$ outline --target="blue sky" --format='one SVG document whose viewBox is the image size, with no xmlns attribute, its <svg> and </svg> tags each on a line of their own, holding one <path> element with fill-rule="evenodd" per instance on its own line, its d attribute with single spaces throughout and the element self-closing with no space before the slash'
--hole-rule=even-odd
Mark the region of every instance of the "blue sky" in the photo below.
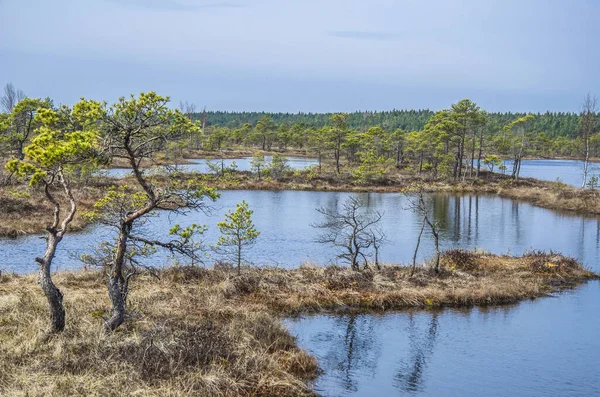
<svg viewBox="0 0 600 397">
<path fill-rule="evenodd" d="M 412 108 L 442 109 L 466 96 L 490 111 L 578 111 L 583 94 L 590 92 L 600 95 L 600 45 L 600 0 L 373 0 L 367 1 L 305 0 L 301 1 L 251 0 L 0 0 L 0 85 L 10 81 L 31 96 L 51 96 L 56 102 L 72 104 L 81 96 L 112 101 L 122 95 L 152 90 L 171 97 L 175 104 L 184 99 L 212 110 L 323 111 L 381 110 Z"/>
</svg>

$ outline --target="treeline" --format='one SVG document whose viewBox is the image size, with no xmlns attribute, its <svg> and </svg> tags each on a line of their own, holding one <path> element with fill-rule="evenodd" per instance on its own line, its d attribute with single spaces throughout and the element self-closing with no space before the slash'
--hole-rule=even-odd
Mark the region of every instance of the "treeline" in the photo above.
<svg viewBox="0 0 600 397">
<path fill-rule="evenodd" d="M 250 112 L 207 111 L 205 112 L 195 112 L 193 116 L 195 120 L 205 120 L 207 126 L 218 126 L 232 128 L 238 128 L 245 124 L 256 124 L 261 118 L 268 116 L 274 123 L 291 125 L 298 124 L 319 128 L 328 125 L 333 113 L 284 113 Z M 435 112 L 426 109 L 420 110 L 363 111 L 348 113 L 348 127 L 363 131 L 375 126 L 387 129 L 422 130 Z M 559 136 L 572 138 L 577 136 L 580 130 L 580 114 L 568 112 L 547 112 L 534 114 L 534 119 L 531 126 L 532 131 L 543 133 L 546 137 L 554 138 Z M 492 124 L 503 126 L 527 115 L 526 113 L 487 113 L 487 117 Z"/>
</svg>

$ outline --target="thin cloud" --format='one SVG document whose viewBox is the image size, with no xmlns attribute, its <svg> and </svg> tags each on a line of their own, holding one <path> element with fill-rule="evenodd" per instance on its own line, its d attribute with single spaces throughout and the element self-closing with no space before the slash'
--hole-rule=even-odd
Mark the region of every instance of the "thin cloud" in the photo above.
<svg viewBox="0 0 600 397">
<path fill-rule="evenodd" d="M 152 9 L 175 10 L 194 10 L 210 8 L 244 8 L 248 5 L 238 3 L 224 2 L 205 3 L 201 1 L 191 0 L 106 0 L 122 5 L 143 7 Z"/>
<path fill-rule="evenodd" d="M 390 41 L 395 40 L 399 38 L 397 34 L 392 33 L 388 32 L 366 31 L 359 31 L 350 30 L 346 31 L 336 31 L 328 32 L 329 36 L 347 39 L 364 40 Z"/>
</svg>

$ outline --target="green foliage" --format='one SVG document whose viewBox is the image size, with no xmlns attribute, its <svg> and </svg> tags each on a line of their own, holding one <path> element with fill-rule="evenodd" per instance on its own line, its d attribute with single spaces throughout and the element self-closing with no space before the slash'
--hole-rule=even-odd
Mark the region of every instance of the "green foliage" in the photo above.
<svg viewBox="0 0 600 397">
<path fill-rule="evenodd" d="M 264 155 L 260 152 L 255 152 L 250 162 L 252 172 L 256 173 L 259 180 L 261 179 L 261 171 L 263 171 L 263 173 L 266 166 L 266 163 Z"/>
<path fill-rule="evenodd" d="M 501 158 L 496 155 L 489 155 L 483 160 L 483 164 L 487 166 L 489 168 L 490 172 L 493 172 L 495 166 L 499 166 L 503 164 Z"/>
<path fill-rule="evenodd" d="M 374 182 L 384 177 L 387 171 L 392 164 L 391 160 L 387 159 L 383 156 L 378 156 L 372 148 L 370 151 L 360 153 L 360 158 L 361 160 L 360 165 L 353 170 L 353 177 L 358 184 L 366 184 Z"/>
<path fill-rule="evenodd" d="M 214 126 L 228 127 L 234 129 L 246 124 L 254 124 L 261 118 L 267 116 L 276 124 L 301 125 L 308 129 L 312 128 L 317 129 L 330 124 L 332 113 L 282 113 L 210 111 L 206 112 L 208 124 Z M 359 111 L 348 114 L 347 124 L 348 128 L 365 131 L 374 126 L 378 126 L 388 131 L 399 129 L 409 131 L 422 130 L 427 123 L 434 114 L 432 110 L 393 110 L 391 111 Z M 576 137 L 579 131 L 580 115 L 576 113 L 558 112 L 534 113 L 535 118 L 530 130 L 545 132 L 550 139 L 554 139 L 559 136 L 570 138 Z M 502 126 L 527 115 L 523 113 L 507 113 L 487 113 L 490 124 Z M 196 117 L 200 117 L 199 113 Z"/>
<path fill-rule="evenodd" d="M 599 177 L 596 175 L 594 175 L 590 177 L 588 183 L 587 181 L 587 185 L 588 189 L 592 190 L 596 190 L 598 188 L 599 184 Z"/>
<path fill-rule="evenodd" d="M 249 209 L 248 204 L 245 200 L 236 205 L 236 211 L 228 211 L 223 222 L 217 224 L 221 234 L 215 247 L 237 261 L 238 273 L 240 272 L 241 265 L 243 258 L 243 251 L 244 247 L 249 247 L 254 245 L 260 233 L 255 227 L 252 220 L 253 211 Z"/>
<path fill-rule="evenodd" d="M 69 119 L 62 119 L 57 112 L 51 109 L 40 108 L 35 117 L 39 125 L 36 135 L 24 150 L 25 158 L 21 160 L 11 160 L 6 165 L 7 170 L 19 176 L 29 178 L 30 184 L 35 185 L 42 183 L 51 183 L 53 179 L 59 176 L 63 179 L 66 172 L 86 166 L 90 166 L 95 160 L 98 137 L 98 132 L 94 129 L 86 129 L 85 126 L 74 124 Z M 63 109 L 63 118 L 67 118 L 72 115 L 68 109 Z M 80 130 L 72 130 L 77 128 L 84 128 Z"/>
<path fill-rule="evenodd" d="M 203 259 L 208 258 L 208 255 L 202 242 L 199 238 L 200 238 L 205 234 L 208 229 L 205 225 L 199 225 L 194 223 L 184 228 L 182 228 L 179 224 L 175 224 L 169 231 L 169 235 L 178 237 L 177 243 L 181 250 L 185 251 L 188 255 L 187 256 L 191 261 L 190 265 L 194 266 L 198 262 L 203 262 Z M 175 262 L 176 266 L 178 263 L 176 258 L 174 258 Z"/>
<path fill-rule="evenodd" d="M 275 153 L 272 157 L 270 165 L 264 171 L 271 177 L 277 180 L 281 179 L 284 173 L 289 170 L 288 160 L 283 156 L 277 153 Z"/>
<path fill-rule="evenodd" d="M 83 213 L 83 217 L 90 222 L 99 222 L 107 224 L 113 223 L 117 223 L 128 214 L 134 212 L 140 208 L 144 207 L 147 203 L 148 199 L 145 193 L 141 191 L 134 191 L 127 185 L 117 187 L 113 187 L 106 193 L 104 197 L 98 200 L 95 204 L 92 211 Z"/>
</svg>

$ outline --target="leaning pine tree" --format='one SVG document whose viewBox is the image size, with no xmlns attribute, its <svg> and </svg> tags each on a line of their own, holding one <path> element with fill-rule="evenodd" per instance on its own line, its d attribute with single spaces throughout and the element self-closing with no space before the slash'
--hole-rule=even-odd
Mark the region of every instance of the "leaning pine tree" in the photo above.
<svg viewBox="0 0 600 397">
<path fill-rule="evenodd" d="M 158 211 L 164 211 L 181 214 L 193 210 L 208 210 L 207 200 L 214 201 L 218 196 L 214 189 L 207 188 L 201 181 L 185 179 L 167 168 L 167 175 L 154 175 L 146 173 L 141 163 L 155 163 L 157 154 L 170 142 L 186 136 L 199 128 L 180 112 L 168 108 L 169 99 L 150 91 L 128 99 L 122 98 L 108 109 L 104 109 L 102 135 L 104 148 L 111 157 L 125 160 L 132 169 L 135 183 L 131 186 L 125 186 L 109 191 L 106 196 L 97 203 L 93 211 L 87 215 L 92 220 L 111 227 L 117 232 L 115 240 L 104 245 L 103 256 L 97 263 L 108 268 L 108 292 L 112 305 L 111 315 L 105 322 L 105 330 L 110 331 L 115 330 L 124 322 L 126 314 L 126 302 L 131 279 L 144 269 L 153 270 L 141 261 L 140 256 L 152 253 L 159 247 L 191 258 L 196 255 L 197 245 L 189 238 L 178 233 L 170 233 L 180 238 L 168 241 L 156 240 L 143 235 L 142 226 L 147 219 Z M 201 234 L 206 229 L 198 227 L 197 232 Z M 90 104 L 94 101 L 83 101 Z"/>
<path fill-rule="evenodd" d="M 65 310 L 63 304 L 63 295 L 53 282 L 51 275 L 51 265 L 57 249 L 76 213 L 77 205 L 70 178 L 73 172 L 87 163 L 94 161 L 97 136 L 95 120 L 99 110 L 97 106 L 82 108 L 76 106 L 73 111 L 65 106 L 56 111 L 49 109 L 39 109 L 36 118 L 40 124 L 35 137 L 24 150 L 24 160 L 13 160 L 7 163 L 6 168 L 15 174 L 29 179 L 30 186 L 41 187 L 45 198 L 53 208 L 52 223 L 46 227 L 46 249 L 44 255 L 35 259 L 39 266 L 39 282 L 49 304 L 50 312 L 50 333 L 62 332 L 65 327 Z M 61 205 L 65 200 L 69 205 L 65 211 Z"/>
</svg>

